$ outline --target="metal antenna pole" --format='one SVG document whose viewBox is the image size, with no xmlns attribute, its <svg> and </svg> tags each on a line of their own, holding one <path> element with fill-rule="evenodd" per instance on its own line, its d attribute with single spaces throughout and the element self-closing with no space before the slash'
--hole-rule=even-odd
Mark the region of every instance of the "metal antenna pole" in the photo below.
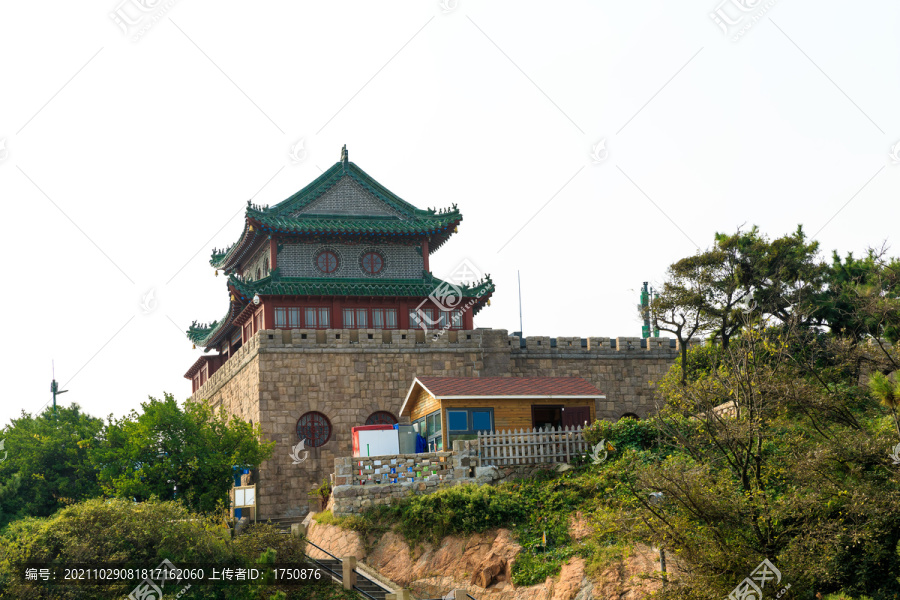
<svg viewBox="0 0 900 600">
<path fill-rule="evenodd" d="M 523 330 L 522 319 L 522 303 L 521 284 L 521 280 L 520 271 L 517 270 L 518 282 L 519 299 L 520 319 L 520 336 L 524 336 Z"/>
<path fill-rule="evenodd" d="M 69 390 L 59 390 L 57 381 L 55 379 L 55 363 L 56 362 L 52 361 L 52 377 L 51 388 L 53 408 L 53 414 L 55 419 L 57 415 L 57 403 L 56 398 L 58 394 L 62 394 L 67 392 Z"/>
</svg>

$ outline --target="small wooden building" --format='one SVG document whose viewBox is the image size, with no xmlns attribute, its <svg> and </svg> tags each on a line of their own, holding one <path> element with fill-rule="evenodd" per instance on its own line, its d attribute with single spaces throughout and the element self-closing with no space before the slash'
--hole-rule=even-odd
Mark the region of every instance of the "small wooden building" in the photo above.
<svg viewBox="0 0 900 600">
<path fill-rule="evenodd" d="M 401 408 L 400 417 L 408 416 L 418 432 L 428 440 L 429 451 L 451 449 L 453 440 L 476 439 L 478 431 L 496 431 L 568 426 L 579 426 L 596 418 L 595 406 L 598 399 L 605 399 L 605 395 L 583 378 L 571 377 L 417 377 L 413 382 Z"/>
</svg>

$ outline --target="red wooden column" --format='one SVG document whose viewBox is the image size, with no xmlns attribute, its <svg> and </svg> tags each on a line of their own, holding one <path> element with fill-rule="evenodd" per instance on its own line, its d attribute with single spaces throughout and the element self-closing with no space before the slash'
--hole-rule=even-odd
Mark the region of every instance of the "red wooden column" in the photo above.
<svg viewBox="0 0 900 600">
<path fill-rule="evenodd" d="M 334 297 L 332 304 L 332 323 L 331 327 L 335 329 L 344 329 L 343 316 L 342 303 L 340 297 Z"/>
<path fill-rule="evenodd" d="M 277 266 L 277 240 L 273 237 L 270 241 L 270 267 L 273 271 Z"/>
<path fill-rule="evenodd" d="M 263 301 L 262 303 L 263 318 L 262 329 L 275 329 L 274 308 L 274 303 L 270 301 Z"/>
<path fill-rule="evenodd" d="M 463 329 L 470 330 L 474 329 L 473 318 L 474 308 L 470 308 L 465 311 L 463 318 Z"/>
<path fill-rule="evenodd" d="M 428 238 L 423 239 L 421 247 L 423 259 L 423 267 L 426 272 L 430 272 L 429 261 L 429 251 Z"/>
<path fill-rule="evenodd" d="M 398 325 L 398 329 L 404 330 L 410 328 L 409 310 L 409 306 L 407 302 L 401 301 L 399 304 Z"/>
</svg>

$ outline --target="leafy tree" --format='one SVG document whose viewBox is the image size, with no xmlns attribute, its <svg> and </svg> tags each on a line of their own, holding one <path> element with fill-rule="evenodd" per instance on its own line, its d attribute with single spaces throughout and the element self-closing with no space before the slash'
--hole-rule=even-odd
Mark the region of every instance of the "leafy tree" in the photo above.
<svg viewBox="0 0 900 600">
<path fill-rule="evenodd" d="M 187 401 L 182 408 L 169 393 L 161 400 L 151 398 L 142 405 L 142 412 L 133 411 L 129 416 L 107 423 L 105 444 L 94 454 L 99 473 L 99 481 L 104 492 L 113 496 L 143 501 L 155 496 L 165 499 L 178 498 L 194 511 L 209 512 L 226 503 L 233 483 L 232 466 L 237 465 L 258 465 L 271 456 L 275 444 L 259 442 L 260 429 L 234 417 L 230 421 L 224 416 L 211 410 L 207 403 Z"/>
<path fill-rule="evenodd" d="M 0 435 L 3 440 L 6 459 L 0 462 L 0 527 L 16 518 L 26 516 L 49 516 L 62 507 L 101 494 L 89 453 L 101 443 L 102 420 L 83 414 L 76 403 L 67 408 L 58 406 L 55 416 L 51 408 L 36 416 L 23 412 L 20 418 L 12 420 Z"/>
<path fill-rule="evenodd" d="M 670 266 L 667 273 L 667 278 L 658 294 L 651 301 L 651 312 L 654 328 L 672 333 L 676 336 L 680 346 L 682 371 L 682 384 L 686 383 L 688 374 L 687 351 L 689 343 L 699 333 L 708 328 L 708 319 L 702 308 L 705 304 L 710 282 L 709 265 L 703 257 L 699 255 L 684 259 Z"/>
<path fill-rule="evenodd" d="M 900 384 L 896 384 L 880 372 L 877 371 L 872 374 L 869 385 L 873 395 L 885 406 L 890 410 L 896 426 L 899 437 L 900 435 L 900 420 L 898 420 L 897 410 L 900 405 Z"/>
<path fill-rule="evenodd" d="M 820 310 L 826 268 L 819 258 L 819 244 L 815 241 L 807 242 L 801 225 L 794 232 L 771 241 L 759 234 L 755 226 L 748 239 L 737 242 L 743 247 L 742 253 L 744 262 L 743 283 L 752 293 L 752 301 L 764 317 L 772 317 L 782 324 L 794 324 L 801 328 L 821 323 L 824 317 Z"/>
<path fill-rule="evenodd" d="M 882 339 L 893 345 L 900 339 L 900 260 L 886 258 L 886 248 L 868 250 L 865 258 L 857 259 L 850 252 L 844 260 L 835 252 L 826 274 L 828 289 L 822 301 L 823 315 L 831 331 L 838 336 L 857 342 L 867 338 Z M 895 361 L 893 365 L 895 369 L 900 367 Z"/>
<path fill-rule="evenodd" d="M 635 462 L 634 497 L 644 505 L 640 515 L 649 539 L 673 552 L 687 569 L 667 593 L 678 598 L 723 597 L 767 557 L 781 570 L 794 595 L 810 598 L 816 592 L 845 592 L 884 600 L 900 595 L 897 573 L 900 568 L 900 482 L 886 457 L 893 423 L 879 411 L 872 395 L 855 375 L 853 366 L 861 355 L 871 354 L 872 346 L 850 345 L 838 338 L 815 335 L 795 323 L 766 329 L 758 322 L 733 340 L 728 350 L 720 350 L 716 367 L 700 372 L 684 386 L 675 367 L 659 385 L 667 404 L 655 421 L 670 455 L 660 462 Z M 666 502 L 660 507 L 647 501 L 650 492 L 662 492 Z"/>
</svg>

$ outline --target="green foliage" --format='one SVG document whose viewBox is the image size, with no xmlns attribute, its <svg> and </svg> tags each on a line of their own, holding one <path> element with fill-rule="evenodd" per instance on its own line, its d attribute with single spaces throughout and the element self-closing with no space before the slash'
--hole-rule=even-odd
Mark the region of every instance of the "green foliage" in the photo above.
<svg viewBox="0 0 900 600">
<path fill-rule="evenodd" d="M 603 420 L 597 420 L 585 429 L 585 438 L 592 447 L 602 440 L 612 443 L 614 451 L 629 448 L 637 451 L 644 450 L 649 450 L 656 447 L 659 434 L 658 429 L 651 420 L 639 420 L 631 418 L 624 418 L 614 422 Z"/>
<path fill-rule="evenodd" d="M 340 519 L 334 516 L 332 510 L 326 510 L 319 512 L 315 513 L 312 518 L 317 522 L 328 525 L 338 525 Z"/>
<path fill-rule="evenodd" d="M 191 512 L 180 502 L 152 500 L 141 504 L 118 499 L 106 500 L 93 499 L 66 508 L 45 519 L 27 518 L 14 521 L 0 536 L 0 598 L 120 600 L 135 588 L 136 582 L 120 582 L 112 584 L 46 587 L 38 583 L 24 581 L 15 565 L 26 561 L 49 562 L 64 565 L 97 565 L 118 562 L 154 568 L 166 558 L 177 566 L 192 563 L 210 565 L 224 562 L 264 568 L 276 562 L 303 565 L 303 554 L 299 539 L 284 535 L 270 525 L 254 525 L 232 542 L 222 535 L 224 528 L 216 519 Z M 345 591 L 324 578 L 315 584 L 296 587 L 281 587 L 252 582 L 245 585 L 192 585 L 186 598 L 234 600 L 251 600 L 279 597 L 291 600 L 352 600 L 360 598 L 358 594 Z"/>
<path fill-rule="evenodd" d="M 667 403 L 656 422 L 668 452 L 657 455 L 663 460 L 635 463 L 634 497 L 642 502 L 634 512 L 637 535 L 669 549 L 692 568 L 668 593 L 677 599 L 725 595 L 766 557 L 775 563 L 791 586 L 793 596 L 841 590 L 848 594 L 886 600 L 900 594 L 896 573 L 900 567 L 900 481 L 887 463 L 886 452 L 893 445 L 889 423 L 860 382 L 858 365 L 863 361 L 885 364 L 892 356 L 794 326 L 764 328 L 760 325 L 743 331 L 719 356 L 718 365 L 683 384 L 676 373 L 669 373 L 658 386 Z M 888 387 L 880 376 L 873 376 L 872 394 L 884 396 Z M 660 507 L 645 502 L 651 492 L 663 492 L 665 501 Z"/>
<path fill-rule="evenodd" d="M 330 496 L 332 491 L 332 487 L 329 478 L 325 477 L 321 485 L 318 489 L 318 493 L 322 499 L 327 501 Z"/>
<path fill-rule="evenodd" d="M 827 290 L 820 303 L 820 311 L 834 334 L 857 341 L 870 337 L 883 337 L 893 346 L 900 338 L 900 260 L 885 258 L 883 250 L 868 249 L 865 258 L 857 259 L 849 252 L 844 260 L 835 251 L 826 273 Z"/>
<path fill-rule="evenodd" d="M 546 553 L 536 554 L 528 552 L 523 552 L 517 555 L 511 570 L 511 582 L 518 586 L 529 586 L 544 582 L 548 578 L 558 574 L 563 563 L 568 556 L 564 553 L 558 551 Z"/>
<path fill-rule="evenodd" d="M 122 500 L 107 500 L 94 499 L 68 507 L 45 519 L 24 519 L 13 522 L 0 538 L 0 583 L 0 591 L 17 598 L 51 598 L 51 591 L 33 582 L 25 582 L 11 575 L 12 565 L 26 561 L 94 565 L 121 561 L 153 568 L 166 558 L 176 564 L 191 562 L 213 562 L 231 557 L 228 544 L 216 530 L 216 525 L 208 519 L 191 513 L 180 503 L 152 501 L 138 504 Z M 124 583 L 105 585 L 64 586 L 53 591 L 53 598 L 121 598 L 128 594 L 135 584 Z"/>
<path fill-rule="evenodd" d="M 243 557 L 256 557 L 264 553 L 271 552 L 276 553 L 278 563 L 299 563 L 305 560 L 302 546 L 298 538 L 292 535 L 286 535 L 276 528 L 268 524 L 250 524 L 242 533 L 233 540 L 232 548 L 235 553 Z"/>
<path fill-rule="evenodd" d="M 398 523 L 399 532 L 412 542 L 427 541 L 437 544 L 443 537 L 453 534 L 470 534 L 516 522 L 524 517 L 525 513 L 520 499 L 508 488 L 471 485 L 453 486 L 429 495 L 411 497 L 389 507 L 379 507 L 379 511 L 375 513 L 375 521 L 384 523 L 392 520 Z"/>
<path fill-rule="evenodd" d="M 647 453 L 631 450 L 629 439 L 640 444 L 646 428 L 642 422 L 623 422 L 616 429 L 623 432 L 624 448 L 616 451 L 603 465 L 587 465 L 561 474 L 551 470 L 540 470 L 534 477 L 494 486 L 459 485 L 428 495 L 408 497 L 390 506 L 378 506 L 356 516 L 335 518 L 328 512 L 315 515 L 318 521 L 356 530 L 365 536 L 378 535 L 393 528 L 412 544 L 425 541 L 436 544 L 446 535 L 468 535 L 499 527 L 510 528 L 523 548 L 513 565 L 513 581 L 518 585 L 532 585 L 558 573 L 562 564 L 571 556 L 581 555 L 594 572 L 623 555 L 623 546 L 628 539 L 628 524 L 620 521 L 621 509 L 634 505 L 630 490 L 633 483 L 629 464 L 648 460 Z M 576 541 L 569 536 L 569 522 L 576 512 L 581 512 L 584 519 L 589 519 L 596 532 L 587 539 Z"/>
<path fill-rule="evenodd" d="M 894 384 L 890 379 L 880 372 L 874 372 L 871 377 L 869 384 L 872 394 L 876 397 L 887 407 L 895 409 L 900 405 L 900 384 Z"/>
<path fill-rule="evenodd" d="M 259 443 L 259 428 L 233 417 L 229 420 L 221 414 L 214 413 L 206 403 L 189 401 L 182 407 L 167 393 L 162 401 L 152 398 L 142 405 L 142 412 L 133 411 L 129 416 L 109 423 L 106 429 L 106 441 L 95 453 L 100 485 L 107 495 L 142 501 L 154 496 L 165 498 L 177 497 L 194 511 L 209 512 L 225 505 L 232 482 L 232 465 L 257 466 L 273 454 L 274 443 Z"/>
<path fill-rule="evenodd" d="M 51 408 L 36 416 L 24 413 L 17 419 L 13 419 L 0 435 L 4 442 L 5 459 L 0 465 L 0 529 L 13 519 L 29 516 L 49 516 L 59 509 L 83 499 L 99 495 L 100 491 L 90 457 L 90 452 L 102 442 L 103 421 L 81 413 L 79 406 L 74 404 L 67 408 L 58 406 L 55 417 Z"/>
</svg>

